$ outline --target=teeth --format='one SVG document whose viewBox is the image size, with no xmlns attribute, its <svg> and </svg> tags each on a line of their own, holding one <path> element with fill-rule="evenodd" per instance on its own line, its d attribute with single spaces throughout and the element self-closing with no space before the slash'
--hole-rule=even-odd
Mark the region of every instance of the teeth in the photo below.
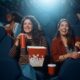
<svg viewBox="0 0 80 80">
<path fill-rule="evenodd" d="M 67 31 L 63 31 L 61 32 L 65 32 Z"/>
</svg>

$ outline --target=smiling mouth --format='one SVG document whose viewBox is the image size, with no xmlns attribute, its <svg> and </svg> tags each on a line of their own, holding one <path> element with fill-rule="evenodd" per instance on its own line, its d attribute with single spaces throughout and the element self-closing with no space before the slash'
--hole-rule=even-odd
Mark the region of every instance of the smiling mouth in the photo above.
<svg viewBox="0 0 80 80">
<path fill-rule="evenodd" d="M 66 31 L 61 31 L 64 32 L 68 32 Z"/>
<path fill-rule="evenodd" d="M 24 28 L 28 30 L 31 28 Z"/>
</svg>

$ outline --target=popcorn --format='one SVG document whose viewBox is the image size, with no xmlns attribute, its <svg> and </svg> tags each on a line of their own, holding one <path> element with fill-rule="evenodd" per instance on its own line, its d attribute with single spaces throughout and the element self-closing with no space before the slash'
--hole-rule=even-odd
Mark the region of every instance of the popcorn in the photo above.
<svg viewBox="0 0 80 80">
<path fill-rule="evenodd" d="M 29 63 L 30 63 L 32 67 L 42 67 L 43 65 L 44 59 L 46 55 L 47 51 L 47 48 L 43 46 L 27 46 L 27 50 L 29 55 Z"/>
<path fill-rule="evenodd" d="M 44 58 L 43 56 L 39 57 L 39 54 L 35 55 L 34 54 L 31 56 L 29 56 L 29 61 L 31 65 L 31 66 L 36 67 L 42 67 L 43 66 Z"/>
</svg>

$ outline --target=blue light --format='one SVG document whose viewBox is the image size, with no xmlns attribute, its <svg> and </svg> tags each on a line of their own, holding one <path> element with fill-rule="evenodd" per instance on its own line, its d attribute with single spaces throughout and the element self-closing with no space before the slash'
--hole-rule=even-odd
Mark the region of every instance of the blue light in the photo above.
<svg viewBox="0 0 80 80">
<path fill-rule="evenodd" d="M 39 0 L 39 3 L 44 6 L 49 6 L 53 4 L 53 1 L 57 1 L 55 0 Z"/>
<path fill-rule="evenodd" d="M 30 0 L 31 7 L 30 5 L 31 8 L 29 10 L 32 12 L 30 13 L 36 14 L 39 18 L 40 16 L 39 20 L 40 18 L 44 23 L 44 21 L 47 22 L 52 18 L 53 15 L 55 19 L 56 18 L 57 18 L 61 16 L 63 15 L 61 14 L 64 14 L 67 10 L 67 4 L 66 6 L 67 1 L 65 0 Z"/>
<path fill-rule="evenodd" d="M 51 10 L 55 8 L 60 6 L 60 0 L 33 0 L 34 6 L 39 9 L 39 8 L 43 10 Z"/>
</svg>

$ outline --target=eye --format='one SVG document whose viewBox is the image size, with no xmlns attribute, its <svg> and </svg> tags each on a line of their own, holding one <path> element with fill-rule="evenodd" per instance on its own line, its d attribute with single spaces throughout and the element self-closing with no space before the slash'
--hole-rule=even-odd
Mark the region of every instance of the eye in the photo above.
<svg viewBox="0 0 80 80">
<path fill-rule="evenodd" d="M 60 26 L 62 27 L 67 25 L 63 23 L 62 23 L 61 24 Z"/>
</svg>

